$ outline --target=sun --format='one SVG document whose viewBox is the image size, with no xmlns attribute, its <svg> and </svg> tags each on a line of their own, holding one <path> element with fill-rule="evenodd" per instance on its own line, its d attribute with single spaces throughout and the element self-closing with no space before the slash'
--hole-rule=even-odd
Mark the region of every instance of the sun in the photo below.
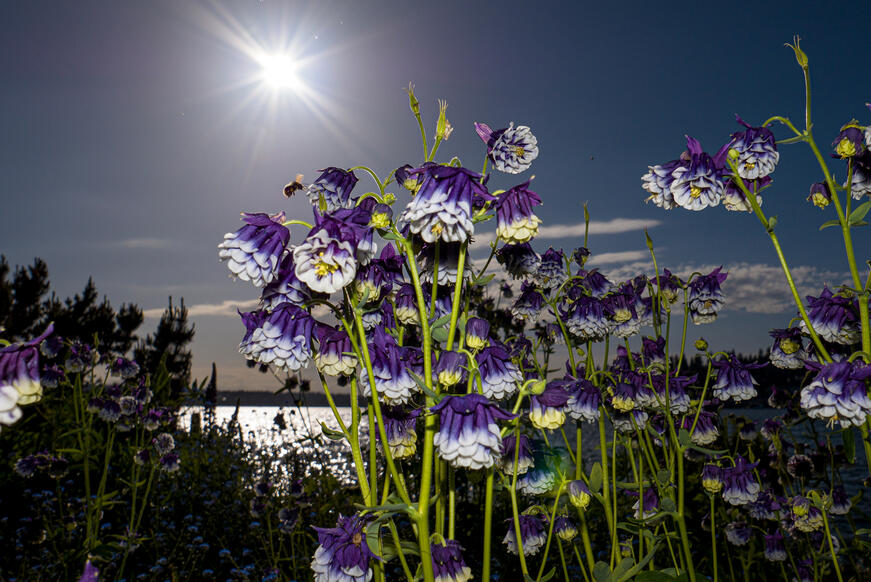
<svg viewBox="0 0 871 582">
<path fill-rule="evenodd" d="M 297 67 L 295 61 L 290 55 L 284 54 L 262 55 L 259 60 L 261 67 L 261 76 L 264 83 L 276 90 L 285 89 L 292 89 L 299 86 L 300 81 L 296 74 Z"/>
</svg>

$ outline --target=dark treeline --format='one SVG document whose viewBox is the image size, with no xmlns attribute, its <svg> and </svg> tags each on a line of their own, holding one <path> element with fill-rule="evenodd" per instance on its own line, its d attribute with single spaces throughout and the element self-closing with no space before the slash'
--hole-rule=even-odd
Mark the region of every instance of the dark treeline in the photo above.
<svg viewBox="0 0 871 582">
<path fill-rule="evenodd" d="M 10 341 L 26 341 L 42 333 L 50 323 L 54 323 L 54 333 L 67 341 L 95 345 L 100 353 L 133 357 L 146 372 L 154 372 L 163 358 L 171 379 L 171 392 L 177 395 L 190 383 L 191 355 L 188 347 L 194 337 L 194 326 L 187 321 L 188 313 L 183 300 L 175 307 L 171 297 L 154 334 L 138 337 L 136 332 L 144 321 L 142 309 L 133 303 L 126 303 L 116 310 L 105 295 L 101 299 L 93 279 L 89 277 L 81 293 L 62 299 L 51 291 L 48 266 L 41 258 L 35 258 L 32 265 L 11 267 L 4 256 L 0 256 L 0 336 Z"/>
</svg>

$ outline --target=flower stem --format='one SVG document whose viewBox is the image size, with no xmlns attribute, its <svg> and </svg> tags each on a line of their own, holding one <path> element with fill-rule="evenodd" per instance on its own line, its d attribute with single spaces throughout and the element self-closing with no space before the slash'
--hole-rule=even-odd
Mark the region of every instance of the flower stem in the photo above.
<svg viewBox="0 0 871 582">
<path fill-rule="evenodd" d="M 485 487 L 484 530 L 483 562 L 481 579 L 485 581 L 490 579 L 491 544 L 492 530 L 493 500 L 494 470 L 491 466 L 487 471 Z"/>
</svg>

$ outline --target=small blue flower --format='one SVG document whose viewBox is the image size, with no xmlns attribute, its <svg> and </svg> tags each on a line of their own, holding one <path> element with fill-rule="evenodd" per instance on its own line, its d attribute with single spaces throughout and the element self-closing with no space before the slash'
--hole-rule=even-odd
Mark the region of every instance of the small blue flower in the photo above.
<svg viewBox="0 0 871 582">
<path fill-rule="evenodd" d="M 490 323 L 483 319 L 474 317 L 467 320 L 465 328 L 465 343 L 473 350 L 479 350 L 483 348 L 487 345 L 489 339 Z"/>
<path fill-rule="evenodd" d="M 400 459 L 408 457 L 414 454 L 416 450 L 416 436 L 415 429 L 417 417 L 422 413 L 420 409 L 405 410 L 401 407 L 385 406 L 382 410 L 382 415 L 389 448 L 394 459 Z M 380 430 L 374 432 L 376 438 L 380 440 Z"/>
<path fill-rule="evenodd" d="M 545 525 L 541 517 L 537 515 L 532 515 L 522 514 L 518 516 L 519 526 L 524 555 L 528 556 L 536 554 L 544 545 L 547 537 L 545 529 Z M 508 551 L 516 555 L 519 554 L 513 519 L 508 519 L 506 522 L 508 530 L 503 540 L 507 547 Z"/>
<path fill-rule="evenodd" d="M 578 533 L 577 527 L 573 521 L 566 516 L 558 516 L 554 523 L 554 533 L 561 539 L 565 541 L 570 541 L 576 537 Z"/>
<path fill-rule="evenodd" d="M 832 202 L 832 194 L 826 182 L 816 182 L 811 185 L 809 194 L 807 200 L 819 208 L 825 208 Z"/>
<path fill-rule="evenodd" d="M 719 466 L 711 464 L 704 464 L 701 476 L 701 482 L 704 489 L 710 493 L 715 494 L 721 492 L 724 485 L 722 473 L 722 470 Z"/>
<path fill-rule="evenodd" d="M 844 126 L 832 144 L 835 150 L 833 156 L 841 159 L 850 158 L 861 155 L 866 151 L 865 138 L 863 131 L 856 124 L 849 124 Z"/>
<path fill-rule="evenodd" d="M 689 309 L 694 324 L 712 323 L 725 303 L 725 297 L 721 289 L 721 285 L 726 279 L 729 274 L 720 272 L 722 267 L 718 267 L 709 274 L 695 277 L 689 284 Z"/>
<path fill-rule="evenodd" d="M 712 361 L 712 366 L 717 369 L 717 378 L 713 388 L 713 396 L 723 401 L 731 400 L 738 402 L 754 398 L 757 394 L 756 387 L 757 383 L 751 375 L 750 370 L 764 367 L 766 363 L 748 364 L 743 364 L 734 354 L 730 354 L 726 357 L 722 357 Z"/>
<path fill-rule="evenodd" d="M 231 277 L 237 277 L 256 286 L 261 287 L 271 282 L 275 277 L 279 262 L 285 252 L 290 236 L 289 230 L 281 224 L 286 218 L 282 212 L 274 215 L 262 213 L 243 213 L 243 219 L 246 224 L 234 233 L 227 233 L 219 247 L 219 259 L 226 261 L 231 273 Z"/>
<path fill-rule="evenodd" d="M 486 124 L 475 122 L 475 129 L 479 136 L 487 145 L 489 159 L 499 171 L 512 174 L 517 174 L 527 170 L 539 153 L 536 137 L 531 132 L 529 127 L 521 125 L 515 128 L 513 122 L 506 128 L 494 131 Z"/>
</svg>

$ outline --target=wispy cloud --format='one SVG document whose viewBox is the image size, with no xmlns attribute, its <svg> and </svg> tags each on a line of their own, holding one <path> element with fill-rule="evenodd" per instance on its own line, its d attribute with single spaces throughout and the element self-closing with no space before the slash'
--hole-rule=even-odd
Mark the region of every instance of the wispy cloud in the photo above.
<svg viewBox="0 0 871 582">
<path fill-rule="evenodd" d="M 149 238 L 134 238 L 120 241 L 120 246 L 124 248 L 133 249 L 145 249 L 154 250 L 171 248 L 173 246 L 171 241 L 167 239 Z"/>
<path fill-rule="evenodd" d="M 238 317 L 237 310 L 249 310 L 257 306 L 259 299 L 253 299 L 248 301 L 226 300 L 218 304 L 196 304 L 187 306 L 190 317 L 201 316 L 223 316 Z M 143 314 L 145 318 L 160 318 L 166 309 L 162 307 L 144 310 Z"/>
<path fill-rule="evenodd" d="M 636 262 L 641 260 L 648 255 L 647 251 L 636 250 L 635 251 L 610 252 L 598 254 L 592 254 L 587 264 L 595 266 L 607 264 L 619 263 L 632 261 Z"/>
<path fill-rule="evenodd" d="M 607 221 L 591 221 L 589 225 L 589 235 L 610 234 L 616 234 L 627 232 L 640 231 L 645 228 L 653 228 L 663 223 L 659 220 L 623 218 L 617 218 Z M 535 240 L 546 240 L 583 237 L 585 230 L 584 221 L 574 224 L 570 224 L 543 226 L 539 228 L 539 232 Z M 485 232 L 475 235 L 475 240 L 471 246 L 473 249 L 487 247 L 495 238 L 495 232 Z"/>
<path fill-rule="evenodd" d="M 729 274 L 722 286 L 726 299 L 725 310 L 741 310 L 751 313 L 773 314 L 796 311 L 792 296 L 780 266 L 755 263 L 741 262 L 723 265 L 723 270 Z M 824 284 L 834 287 L 848 281 L 849 273 L 826 270 L 814 266 L 802 265 L 790 269 L 802 300 L 808 295 L 818 295 Z M 612 281 L 622 281 L 633 277 L 640 273 L 652 274 L 652 261 L 646 260 L 626 264 L 610 269 L 601 269 Z M 684 280 L 694 272 L 707 274 L 720 265 L 709 264 L 697 265 L 684 264 L 668 268 Z"/>
</svg>

